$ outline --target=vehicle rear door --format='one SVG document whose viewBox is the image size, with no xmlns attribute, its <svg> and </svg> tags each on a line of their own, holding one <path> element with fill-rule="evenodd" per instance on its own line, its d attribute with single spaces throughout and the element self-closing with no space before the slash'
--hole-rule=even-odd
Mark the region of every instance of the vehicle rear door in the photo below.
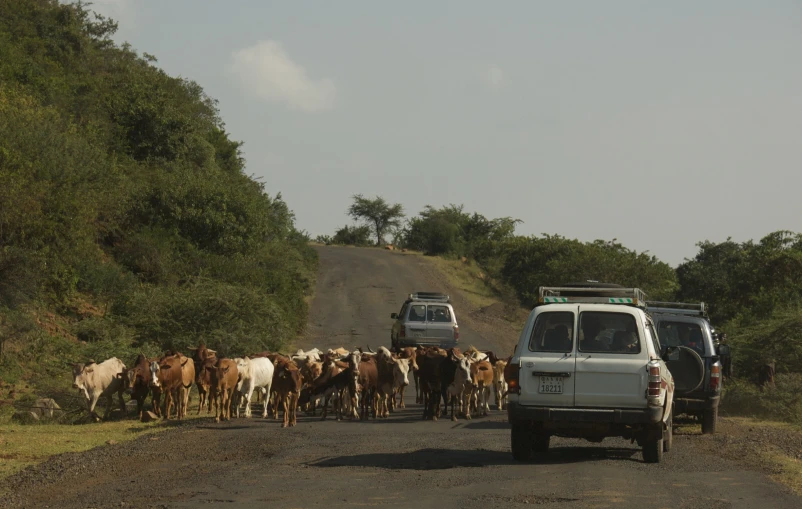
<svg viewBox="0 0 802 509">
<path fill-rule="evenodd" d="M 578 306 L 557 304 L 541 308 L 531 323 L 527 343 L 521 343 L 520 361 L 521 365 L 519 379 L 521 386 L 519 403 L 523 405 L 555 407 L 570 407 L 574 405 L 576 321 Z"/>
<path fill-rule="evenodd" d="M 575 403 L 577 407 L 620 408 L 642 408 L 646 406 L 646 390 L 648 386 L 648 373 L 646 369 L 649 357 L 642 317 L 630 308 L 622 306 L 620 310 L 611 309 L 611 305 L 579 305 L 578 336 L 576 362 Z"/>
<path fill-rule="evenodd" d="M 426 339 L 438 343 L 442 341 L 449 342 L 453 340 L 455 322 L 452 311 L 448 305 L 442 304 L 428 304 L 426 318 Z"/>
<path fill-rule="evenodd" d="M 406 337 L 414 339 L 417 344 L 427 344 L 428 342 L 426 336 L 426 304 L 416 303 L 411 303 L 408 307 L 408 314 L 405 325 L 405 329 Z"/>
</svg>

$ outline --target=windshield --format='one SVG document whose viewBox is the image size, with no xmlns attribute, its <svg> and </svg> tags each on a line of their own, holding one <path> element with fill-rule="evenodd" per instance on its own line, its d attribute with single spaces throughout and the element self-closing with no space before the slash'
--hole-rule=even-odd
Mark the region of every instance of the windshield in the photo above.
<svg viewBox="0 0 802 509">
<path fill-rule="evenodd" d="M 693 349 L 701 355 L 705 355 L 704 337 L 701 327 L 698 323 L 694 323 L 674 321 L 660 321 L 658 329 L 658 335 L 661 345 L 672 346 L 684 346 Z"/>
<path fill-rule="evenodd" d="M 573 339 L 574 313 L 570 312 L 545 312 L 538 315 L 530 340 L 529 349 L 534 352 L 548 352 L 567 353 L 573 351 Z"/>
<path fill-rule="evenodd" d="M 581 312 L 580 317 L 580 338 L 579 351 L 585 353 L 599 353 L 636 354 L 641 352 L 641 344 L 635 319 L 631 314 L 604 312 Z"/>
</svg>

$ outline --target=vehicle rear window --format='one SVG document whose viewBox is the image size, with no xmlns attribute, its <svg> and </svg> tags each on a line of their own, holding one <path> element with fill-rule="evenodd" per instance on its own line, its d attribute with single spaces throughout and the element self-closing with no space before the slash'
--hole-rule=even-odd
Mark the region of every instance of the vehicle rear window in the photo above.
<svg viewBox="0 0 802 509">
<path fill-rule="evenodd" d="M 631 314 L 606 312 L 581 312 L 580 317 L 580 336 L 579 351 L 585 353 L 599 353 L 636 354 L 641 352 L 641 344 L 635 319 Z"/>
<path fill-rule="evenodd" d="M 450 323 L 452 320 L 450 311 L 447 306 L 439 305 L 429 305 L 427 311 L 427 321 L 438 323 Z"/>
<path fill-rule="evenodd" d="M 426 317 L 426 305 L 411 305 L 409 313 L 408 321 L 413 322 L 424 322 Z"/>
<path fill-rule="evenodd" d="M 529 350 L 535 352 L 546 352 L 567 353 L 573 351 L 573 339 L 574 313 L 570 312 L 545 312 L 538 315 L 533 330 L 529 345 Z"/>
<path fill-rule="evenodd" d="M 705 354 L 704 338 L 702 330 L 699 324 L 695 323 L 668 321 L 660 321 L 658 328 L 658 336 L 662 345 L 670 346 L 674 347 L 679 346 L 683 346 L 691 348 L 697 351 L 701 355 Z"/>
</svg>

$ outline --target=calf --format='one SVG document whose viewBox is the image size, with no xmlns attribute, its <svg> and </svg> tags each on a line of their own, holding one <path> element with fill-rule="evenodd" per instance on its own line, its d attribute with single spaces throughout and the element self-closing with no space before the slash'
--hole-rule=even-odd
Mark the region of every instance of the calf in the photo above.
<svg viewBox="0 0 802 509">
<path fill-rule="evenodd" d="M 506 408 L 507 394 L 508 389 L 504 374 L 507 363 L 505 360 L 498 360 L 493 365 L 495 396 L 496 405 L 498 410 L 503 410 Z"/>
<path fill-rule="evenodd" d="M 454 369 L 451 383 L 445 388 L 447 397 L 446 404 L 451 406 L 451 420 L 456 422 L 458 413 L 463 413 L 463 409 L 467 407 L 469 398 L 471 393 L 471 374 L 470 370 L 471 364 L 469 359 L 464 356 L 458 358 L 452 355 L 448 359 L 443 365 L 449 364 L 453 365 Z M 467 419 L 471 419 L 469 412 L 464 412 Z"/>
<path fill-rule="evenodd" d="M 484 416 L 488 415 L 489 409 L 489 402 L 491 389 L 493 386 L 493 369 L 489 361 L 484 360 L 475 362 L 471 366 L 471 380 L 474 394 L 477 396 L 477 412 Z M 466 408 L 466 415 L 469 415 L 470 407 Z"/>
<path fill-rule="evenodd" d="M 361 389 L 361 410 L 360 419 L 363 420 L 369 419 L 371 413 L 375 419 L 377 415 L 377 405 L 378 371 L 375 356 L 367 356 L 363 354 L 362 358 L 358 364 L 357 384 Z"/>
<path fill-rule="evenodd" d="M 239 377 L 239 381 L 237 384 L 237 389 L 244 399 L 245 405 L 245 417 L 251 418 L 251 410 L 250 405 L 252 396 L 255 389 L 265 389 L 269 395 L 272 387 L 274 372 L 274 367 L 271 361 L 266 358 L 260 358 L 252 359 L 247 357 L 235 359 L 237 366 Z M 263 412 L 262 417 L 267 417 L 268 409 L 268 398 L 264 398 Z M 236 415 L 239 419 L 240 413 L 240 405 L 236 406 Z"/>
<path fill-rule="evenodd" d="M 91 360 L 88 364 L 73 364 L 73 388 L 78 389 L 83 394 L 87 401 L 87 405 L 90 416 L 96 420 L 100 420 L 95 411 L 95 407 L 100 397 L 108 398 L 104 419 L 108 417 L 113 403 L 112 398 L 114 393 L 118 394 L 121 411 L 125 412 L 125 404 L 123 398 L 124 387 L 121 375 L 126 368 L 123 362 L 114 356 L 98 364 Z"/>
<path fill-rule="evenodd" d="M 200 414 L 204 406 L 207 406 L 207 413 L 211 413 L 212 409 L 212 402 L 214 398 L 210 397 L 211 383 L 211 373 L 204 368 L 209 363 L 212 367 L 217 361 L 216 351 L 206 348 L 205 344 L 201 343 L 199 347 L 192 351 L 192 357 L 195 370 L 195 381 L 199 394 L 199 402 L 197 414 Z"/>
<path fill-rule="evenodd" d="M 296 365 L 290 360 L 282 356 L 276 356 L 273 383 L 275 389 L 276 403 L 276 411 L 275 415 L 277 418 L 278 412 L 278 406 L 282 405 L 284 413 L 282 427 L 291 427 L 296 425 L 296 412 L 299 397 L 302 385 L 302 380 L 300 372 Z"/>
<path fill-rule="evenodd" d="M 416 357 L 417 363 L 419 367 L 418 376 L 421 391 L 422 403 L 424 408 L 423 419 L 429 419 L 436 420 L 440 417 L 441 381 L 440 377 L 441 371 L 440 365 L 446 360 L 446 352 L 438 348 L 431 347 L 423 348 L 419 348 Z"/>
<path fill-rule="evenodd" d="M 416 362 L 416 349 L 412 347 L 405 347 L 398 350 L 397 357 L 400 359 L 408 359 L 408 369 L 412 371 L 415 383 L 416 395 L 416 403 L 420 403 L 418 391 L 418 366 Z M 398 406 L 401 408 L 405 408 L 404 393 L 406 386 L 401 386 L 397 394 L 400 398 L 400 402 Z"/>
<path fill-rule="evenodd" d="M 231 413 L 231 405 L 238 380 L 238 368 L 236 363 L 232 359 L 224 358 L 218 360 L 216 364 L 212 368 L 207 367 L 212 376 L 212 385 L 215 391 L 215 399 L 219 399 L 217 406 L 217 413 L 215 418 L 215 422 L 220 422 L 220 420 L 229 420 Z"/>
<path fill-rule="evenodd" d="M 140 354 L 134 363 L 133 367 L 125 371 L 122 378 L 124 389 L 131 397 L 131 399 L 137 401 L 137 414 L 141 420 L 144 410 L 144 402 L 150 392 L 150 382 L 151 378 L 150 367 L 150 363 L 145 355 Z"/>
<path fill-rule="evenodd" d="M 409 366 L 408 359 L 398 359 L 394 358 L 388 349 L 382 346 L 378 350 L 375 360 L 377 367 L 377 371 L 378 417 L 388 417 L 393 403 L 396 389 L 409 385 L 408 376 Z"/>
</svg>

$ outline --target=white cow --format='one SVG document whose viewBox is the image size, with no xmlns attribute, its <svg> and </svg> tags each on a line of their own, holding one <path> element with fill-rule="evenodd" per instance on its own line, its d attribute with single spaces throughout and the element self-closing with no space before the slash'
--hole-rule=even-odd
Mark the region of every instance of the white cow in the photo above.
<svg viewBox="0 0 802 509">
<path fill-rule="evenodd" d="M 470 367 L 471 362 L 466 356 L 457 359 L 456 368 L 453 381 L 447 388 L 447 394 L 448 400 L 451 406 L 451 421 L 457 421 L 457 413 L 465 413 L 466 418 L 470 419 L 470 413 L 466 410 L 469 403 L 469 399 L 472 392 Z M 453 362 L 450 358 L 444 362 Z"/>
<path fill-rule="evenodd" d="M 300 349 L 292 356 L 292 360 L 300 360 L 316 362 L 321 362 L 321 356 L 322 352 L 317 347 L 307 351 Z"/>
<path fill-rule="evenodd" d="M 504 371 L 508 362 L 499 359 L 493 367 L 494 375 L 494 379 L 495 399 L 498 410 L 503 410 L 506 408 L 508 385 L 504 377 Z"/>
<path fill-rule="evenodd" d="M 255 389 L 259 389 L 269 395 L 271 390 L 274 372 L 274 366 L 269 358 L 259 357 L 252 359 L 246 357 L 234 359 L 237 365 L 239 376 L 239 380 L 236 387 L 238 392 L 243 396 L 245 405 L 245 417 L 251 418 L 251 410 L 250 405 L 252 396 Z M 268 396 L 264 400 L 263 412 L 262 417 L 266 418 L 268 414 Z M 236 408 L 236 415 L 239 419 L 240 413 L 240 403 Z"/>
<path fill-rule="evenodd" d="M 87 364 L 73 364 L 73 371 L 74 381 L 72 386 L 80 391 L 86 397 L 89 413 L 94 419 L 99 420 L 94 408 L 102 395 L 107 398 L 107 406 L 104 419 L 108 417 L 113 403 L 112 399 L 114 392 L 118 393 L 121 409 L 125 412 L 125 404 L 123 399 L 124 385 L 122 377 L 126 368 L 123 362 L 114 356 L 98 364 L 92 361 Z"/>
</svg>

